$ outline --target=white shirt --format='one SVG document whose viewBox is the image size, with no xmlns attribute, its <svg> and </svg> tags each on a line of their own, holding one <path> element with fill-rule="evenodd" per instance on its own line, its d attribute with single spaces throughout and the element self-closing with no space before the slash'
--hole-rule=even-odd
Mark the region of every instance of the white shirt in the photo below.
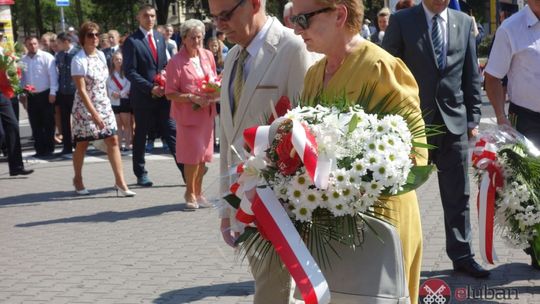
<svg viewBox="0 0 540 304">
<path fill-rule="evenodd" d="M 111 105 L 118 106 L 120 105 L 120 99 L 121 98 L 128 98 L 130 89 L 130 81 L 124 76 L 123 78 L 116 70 L 107 80 L 107 89 L 108 95 L 111 101 Z M 113 75 L 123 88 L 121 90 L 112 78 Z M 112 95 L 113 91 L 120 94 L 120 98 L 118 98 L 114 98 Z"/>
<path fill-rule="evenodd" d="M 532 11 L 529 6 L 525 6 L 524 8 L 504 21 L 497 31 L 494 42 L 485 71 L 497 78 L 503 78 L 506 74 L 508 77 L 508 94 L 511 101 L 518 105 L 536 112 L 540 112 L 540 100 L 538 99 L 540 95 L 540 21 Z"/>
<path fill-rule="evenodd" d="M 448 8 L 446 8 L 438 15 L 441 17 L 436 19 L 442 32 L 443 42 L 443 54 L 446 54 L 443 57 L 443 66 L 446 66 L 446 57 L 448 46 L 448 32 L 447 28 L 448 20 Z M 425 12 L 429 35 L 431 40 L 431 36 L 433 25 L 433 17 L 436 15 L 428 9 L 422 1 L 422 5 Z"/>
<path fill-rule="evenodd" d="M 247 75 L 248 75 L 252 65 L 253 65 L 253 61 L 256 56 L 262 48 L 266 38 L 266 36 L 271 25 L 273 19 L 267 16 L 267 20 L 264 25 L 250 43 L 246 49 L 249 55 L 246 59 L 244 67 L 244 79 L 247 79 Z"/>
<path fill-rule="evenodd" d="M 55 95 L 58 90 L 58 75 L 54 56 L 47 52 L 40 50 L 39 49 L 33 57 L 31 57 L 27 54 L 22 58 L 22 62 L 26 65 L 26 69 L 23 70 L 21 83 L 23 87 L 27 85 L 31 85 L 35 87 L 37 94 L 50 88 L 50 95 Z"/>
<path fill-rule="evenodd" d="M 143 27 L 139 26 L 139 28 L 144 35 L 146 40 L 148 40 L 148 36 L 150 32 L 150 31 L 145 30 Z M 156 46 L 156 52 L 157 50 L 157 42 L 159 42 L 159 40 L 156 40 L 155 36 L 155 32 L 154 30 L 150 30 L 152 31 L 152 40 L 154 43 L 155 48 Z M 169 61 L 171 57 L 171 56 L 166 48 L 166 61 Z"/>
</svg>

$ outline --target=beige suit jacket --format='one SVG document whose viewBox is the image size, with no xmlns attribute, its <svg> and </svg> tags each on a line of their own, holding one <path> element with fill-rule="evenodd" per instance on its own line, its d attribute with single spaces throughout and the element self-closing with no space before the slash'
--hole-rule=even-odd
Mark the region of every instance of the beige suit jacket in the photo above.
<svg viewBox="0 0 540 304">
<path fill-rule="evenodd" d="M 230 103 L 230 84 L 234 75 L 231 75 L 240 52 L 242 48 L 237 45 L 230 50 L 226 58 L 223 73 L 221 96 L 221 107 L 220 120 L 221 124 L 220 145 L 220 171 L 221 181 L 220 189 L 222 195 L 228 194 L 233 177 L 228 176 L 228 170 L 231 165 L 239 164 L 240 160 L 229 146 L 233 145 L 242 154 L 244 144 L 243 135 L 244 130 L 255 125 L 266 124 L 266 119 L 271 116 L 270 100 L 275 104 L 281 96 L 286 95 L 294 102 L 298 100 L 302 89 L 306 71 L 313 62 L 313 55 L 307 51 L 301 38 L 294 34 L 292 30 L 285 27 L 275 18 L 270 17 L 272 23 L 268 31 L 261 49 L 254 57 L 248 76 L 244 85 L 238 108 L 233 118 Z M 232 229 L 237 231 L 242 229 L 234 224 L 234 214 L 226 202 L 222 201 L 220 208 L 220 218 L 230 217 L 233 225 Z"/>
</svg>

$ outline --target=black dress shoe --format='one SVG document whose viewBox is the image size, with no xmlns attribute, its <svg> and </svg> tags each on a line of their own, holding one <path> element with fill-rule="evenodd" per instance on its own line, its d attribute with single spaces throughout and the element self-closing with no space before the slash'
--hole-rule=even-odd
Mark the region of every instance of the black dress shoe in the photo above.
<svg viewBox="0 0 540 304">
<path fill-rule="evenodd" d="M 19 170 L 10 172 L 10 176 L 27 175 L 28 175 L 34 172 L 34 170 L 30 169 L 24 169 L 24 168 Z"/>
<path fill-rule="evenodd" d="M 153 182 L 145 175 L 141 176 L 142 177 L 137 178 L 137 185 L 145 187 L 149 187 L 153 186 Z"/>
<path fill-rule="evenodd" d="M 490 275 L 490 271 L 485 269 L 480 265 L 473 259 L 472 258 L 469 258 L 460 260 L 453 262 L 453 267 L 455 272 L 461 272 L 473 277 L 478 278 L 482 278 L 486 277 Z"/>
</svg>

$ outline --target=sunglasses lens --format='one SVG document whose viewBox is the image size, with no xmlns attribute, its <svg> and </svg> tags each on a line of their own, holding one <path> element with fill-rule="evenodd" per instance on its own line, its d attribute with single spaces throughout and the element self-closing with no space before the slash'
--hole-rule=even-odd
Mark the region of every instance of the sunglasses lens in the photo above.
<svg viewBox="0 0 540 304">
<path fill-rule="evenodd" d="M 292 17 L 290 19 L 292 23 L 297 25 L 301 28 L 305 30 L 308 26 L 307 25 L 307 18 L 303 15 L 298 15 L 294 16 L 290 16 Z"/>
</svg>

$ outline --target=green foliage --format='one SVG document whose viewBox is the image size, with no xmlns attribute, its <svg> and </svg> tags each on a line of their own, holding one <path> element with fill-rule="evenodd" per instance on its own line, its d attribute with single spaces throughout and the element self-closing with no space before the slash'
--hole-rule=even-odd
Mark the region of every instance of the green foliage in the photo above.
<svg viewBox="0 0 540 304">
<path fill-rule="evenodd" d="M 494 35 L 487 35 L 478 46 L 478 57 L 488 57 L 489 55 L 491 45 L 494 38 Z"/>
</svg>

